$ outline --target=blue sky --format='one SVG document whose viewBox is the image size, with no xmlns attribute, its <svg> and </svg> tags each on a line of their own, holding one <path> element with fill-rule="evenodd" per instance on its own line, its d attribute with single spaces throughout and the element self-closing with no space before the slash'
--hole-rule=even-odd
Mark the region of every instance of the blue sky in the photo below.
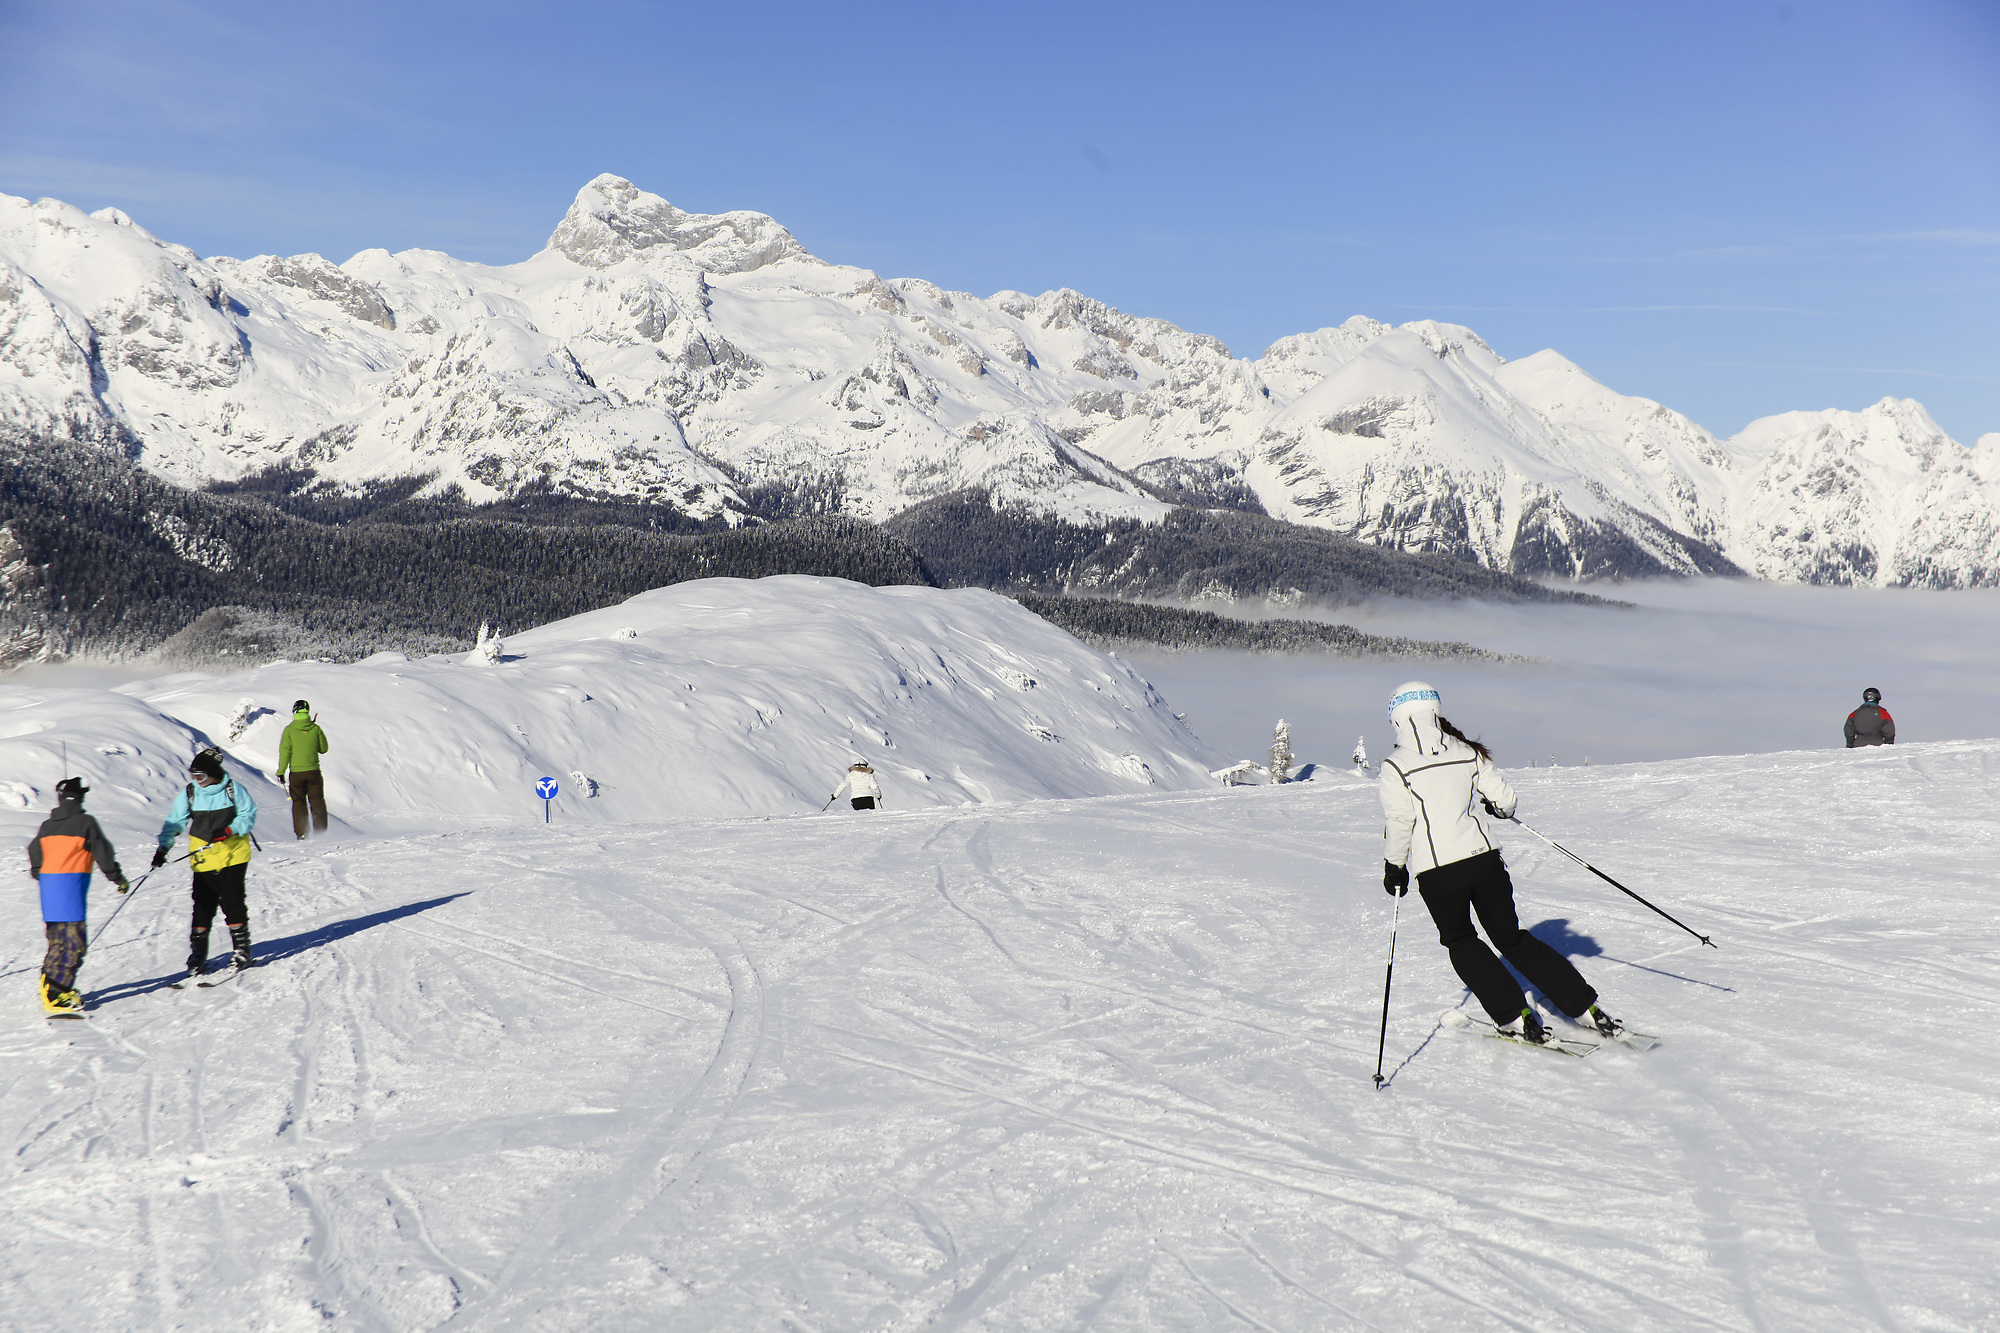
<svg viewBox="0 0 2000 1333">
<path fill-rule="evenodd" d="M 1551 345 L 1618 390 L 1657 398 L 1725 435 L 1764 413 L 1916 397 L 1964 443 L 2000 426 L 2000 4 L 1987 0 L 1899 0 L 1895 3 L 1429 0 L 1425 3 L 869 5 L 569 3 L 258 3 L 0 0 L 0 191 L 124 208 L 156 233 L 212 255 L 423 247 L 504 263 L 538 250 L 580 184 L 609 170 L 698 212 L 750 207 L 776 216 L 821 257 L 980 293 L 1064 286 L 1222 338 L 1239 354 L 1352 315 L 1464 322 L 1511 358 Z"/>
</svg>

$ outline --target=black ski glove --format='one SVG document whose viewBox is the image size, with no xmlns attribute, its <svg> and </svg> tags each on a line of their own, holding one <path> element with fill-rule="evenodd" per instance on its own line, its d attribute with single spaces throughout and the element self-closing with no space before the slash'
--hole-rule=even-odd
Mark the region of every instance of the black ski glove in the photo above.
<svg viewBox="0 0 2000 1333">
<path fill-rule="evenodd" d="M 164 846 L 158 846 L 151 861 L 151 868 L 155 869 L 159 868 L 165 864 L 168 856 L 168 848 Z"/>
<path fill-rule="evenodd" d="M 1393 896 L 1404 896 L 1408 893 L 1409 877 L 1407 866 L 1394 864 L 1384 861 L 1383 883 L 1385 892 Z"/>
<path fill-rule="evenodd" d="M 1512 817 L 1512 810 L 1504 813 L 1487 798 L 1481 797 L 1481 803 L 1486 813 L 1492 818 L 1509 821 Z"/>
</svg>

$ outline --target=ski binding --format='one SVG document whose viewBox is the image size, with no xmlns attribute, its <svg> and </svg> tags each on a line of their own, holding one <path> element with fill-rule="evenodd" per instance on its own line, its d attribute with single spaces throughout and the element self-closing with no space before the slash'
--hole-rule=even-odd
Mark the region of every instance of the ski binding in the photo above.
<svg viewBox="0 0 2000 1333">
<path fill-rule="evenodd" d="M 1440 1018 L 1440 1025 L 1446 1028 L 1473 1033 L 1519 1046 L 1548 1051 L 1577 1058 L 1584 1058 L 1598 1050 L 1600 1043 L 1562 1036 L 1550 1030 L 1544 1043 L 1535 1043 L 1512 1033 L 1504 1032 L 1486 1018 L 1469 1014 L 1460 1009 L 1447 1010 Z"/>
</svg>

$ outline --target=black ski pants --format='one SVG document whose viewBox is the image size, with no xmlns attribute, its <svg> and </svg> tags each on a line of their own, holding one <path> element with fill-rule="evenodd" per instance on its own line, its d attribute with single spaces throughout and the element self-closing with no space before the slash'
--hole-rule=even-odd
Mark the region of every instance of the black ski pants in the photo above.
<svg viewBox="0 0 2000 1333">
<path fill-rule="evenodd" d="M 202 932 L 208 930 L 219 905 L 224 922 L 231 925 L 247 924 L 246 889 L 247 861 L 214 870 L 193 873 L 193 908 L 191 929 Z"/>
<path fill-rule="evenodd" d="M 1511 881 L 1498 849 L 1420 873 L 1419 891 L 1439 931 L 1441 943 L 1447 948 L 1455 971 L 1497 1025 L 1517 1019 L 1527 1001 L 1513 976 L 1475 932 L 1471 918 L 1474 911 L 1498 952 L 1566 1015 L 1575 1017 L 1596 1001 L 1597 993 L 1562 955 L 1524 930 L 1518 922 Z"/>
</svg>

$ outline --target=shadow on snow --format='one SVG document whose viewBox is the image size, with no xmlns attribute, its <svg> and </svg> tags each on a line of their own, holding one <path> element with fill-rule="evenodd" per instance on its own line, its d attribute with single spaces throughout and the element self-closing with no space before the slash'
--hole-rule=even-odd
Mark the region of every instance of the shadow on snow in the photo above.
<svg viewBox="0 0 2000 1333">
<path fill-rule="evenodd" d="M 436 898 L 383 909 L 369 914 L 327 924 L 290 936 L 256 945 L 255 950 L 258 967 L 280 962 L 379 925 L 390 923 L 443 905 L 469 894 L 469 890 Z M 93 1005 L 155 992 L 183 979 L 185 971 L 177 971 L 163 976 L 117 984 L 91 993 L 86 998 Z"/>
<path fill-rule="evenodd" d="M 1733 988 L 1614 957 L 1605 953 L 1595 939 L 1573 930 L 1567 918 L 1553 918 L 1529 928 L 1529 933 L 1568 958 L 1595 958 L 1689 983 L 1733 993 Z M 1517 980 L 1525 981 L 1516 973 Z M 1607 1000 L 1607 1008 L 1613 1007 Z"/>
</svg>

